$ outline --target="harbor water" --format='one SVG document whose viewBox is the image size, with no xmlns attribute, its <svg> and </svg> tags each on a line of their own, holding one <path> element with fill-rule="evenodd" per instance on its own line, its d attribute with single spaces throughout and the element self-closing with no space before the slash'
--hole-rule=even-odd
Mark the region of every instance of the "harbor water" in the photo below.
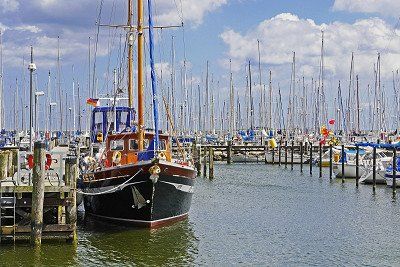
<svg viewBox="0 0 400 267">
<path fill-rule="evenodd" d="M 323 178 L 318 178 L 318 171 L 314 168 L 314 175 L 310 176 L 308 168 L 304 168 L 304 174 L 300 174 L 299 165 L 292 171 L 289 167 L 258 164 L 235 164 L 231 165 L 219 164 L 215 166 L 215 178 L 212 182 L 200 176 L 197 181 L 189 218 L 185 221 L 155 230 L 138 229 L 101 223 L 81 215 L 78 232 L 78 244 L 52 243 L 44 243 L 40 249 L 34 250 L 28 245 L 0 246 L 0 266 L 100 266 L 171 265 L 175 266 L 200 265 L 248 265 L 303 266 L 315 265 L 326 266 L 341 266 L 345 265 L 358 266 L 391 266 L 400 264 L 400 249 L 399 242 L 400 222 L 399 197 L 392 198 L 391 189 L 384 186 L 377 187 L 374 195 L 371 186 L 361 185 L 357 189 L 353 179 L 342 184 L 340 180 L 329 180 L 326 169 Z"/>
</svg>

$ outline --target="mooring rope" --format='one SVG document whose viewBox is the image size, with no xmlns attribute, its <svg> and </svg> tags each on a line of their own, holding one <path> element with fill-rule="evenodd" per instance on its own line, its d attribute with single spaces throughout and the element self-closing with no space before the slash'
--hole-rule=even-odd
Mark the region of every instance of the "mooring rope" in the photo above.
<svg viewBox="0 0 400 267">
<path fill-rule="evenodd" d="M 113 193 L 111 192 L 116 191 L 126 184 L 138 175 L 142 170 L 143 169 L 139 169 L 137 173 L 136 173 L 126 181 L 123 183 L 109 190 L 104 191 L 104 192 L 92 193 L 88 193 L 81 191 L 82 192 L 78 192 L 83 195 L 92 196 L 100 195 L 104 194 Z"/>
</svg>

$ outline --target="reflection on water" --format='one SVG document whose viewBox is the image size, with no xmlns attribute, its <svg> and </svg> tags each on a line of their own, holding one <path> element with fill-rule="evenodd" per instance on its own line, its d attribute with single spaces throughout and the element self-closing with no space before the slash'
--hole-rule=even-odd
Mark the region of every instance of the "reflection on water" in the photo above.
<svg viewBox="0 0 400 267">
<path fill-rule="evenodd" d="M 374 195 L 371 186 L 361 185 L 356 189 L 354 180 L 346 180 L 343 185 L 340 179 L 329 180 L 327 169 L 323 178 L 318 178 L 318 171 L 312 177 L 306 172 L 301 175 L 298 166 L 292 171 L 283 167 L 266 165 L 235 164 L 230 166 L 218 165 L 215 169 L 215 179 L 211 181 L 201 178 L 197 180 L 191 209 L 188 220 L 155 230 L 137 229 L 98 222 L 91 218 L 85 218 L 80 214 L 78 233 L 79 242 L 76 246 L 63 243 L 44 244 L 40 250 L 33 250 L 28 245 L 5 247 L 0 247 L 0 266 L 126 266 L 139 265 L 164 266 L 175 265 L 182 266 L 193 265 L 222 266 L 233 265 L 304 266 L 360 265 L 369 266 L 398 266 L 400 257 L 399 237 L 400 223 L 399 195 L 392 199 L 392 190 L 384 186 L 378 186 Z"/>
<path fill-rule="evenodd" d="M 89 217 L 86 218 L 81 214 L 79 222 L 78 233 L 79 238 L 78 245 L 74 244 L 70 245 L 63 242 L 45 242 L 40 249 L 33 249 L 27 244 L 23 244 L 0 246 L 0 266 L 8 265 L 17 266 L 80 266 L 84 265 L 89 266 L 109 264 L 107 265 L 122 265 L 126 266 L 135 265 L 169 265 L 173 264 L 184 265 L 190 264 L 194 261 L 194 257 L 197 253 L 196 245 L 197 241 L 188 220 L 177 223 L 167 227 L 153 230 L 137 228 L 132 228 L 98 222 Z"/>
<path fill-rule="evenodd" d="M 46 242 L 39 248 L 33 248 L 28 244 L 18 244 L 14 246 L 10 245 L 4 245 L 0 246 L 0 266 L 72 266 L 76 265 L 77 261 L 77 248 L 76 244 L 65 244 L 65 242 Z"/>
<path fill-rule="evenodd" d="M 192 263 L 194 259 L 193 255 L 197 254 L 196 240 L 189 222 L 187 220 L 165 227 L 153 230 L 134 228 L 134 229 L 121 226 L 111 226 L 108 224 L 94 221 L 94 218 L 88 217 L 84 221 L 80 228 L 80 247 L 84 248 L 78 250 L 78 256 L 80 264 L 101 264 L 105 262 L 112 264 L 122 263 L 125 265 L 143 264 L 156 265 L 168 265 L 172 264 L 185 265 Z"/>
</svg>

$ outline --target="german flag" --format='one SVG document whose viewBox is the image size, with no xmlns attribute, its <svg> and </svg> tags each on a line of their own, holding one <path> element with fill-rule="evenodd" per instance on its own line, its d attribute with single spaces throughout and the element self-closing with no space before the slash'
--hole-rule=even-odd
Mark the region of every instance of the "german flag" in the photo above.
<svg viewBox="0 0 400 267">
<path fill-rule="evenodd" d="M 95 107 L 98 106 L 99 106 L 99 99 L 88 98 L 86 102 L 88 104 Z"/>
</svg>

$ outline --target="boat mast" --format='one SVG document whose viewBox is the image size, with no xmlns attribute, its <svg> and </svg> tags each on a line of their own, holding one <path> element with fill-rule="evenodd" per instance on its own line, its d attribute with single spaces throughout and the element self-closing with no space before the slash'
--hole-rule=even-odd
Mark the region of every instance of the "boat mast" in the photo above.
<svg viewBox="0 0 400 267">
<path fill-rule="evenodd" d="M 3 88 L 3 49 L 2 32 L 0 29 L 0 129 L 3 129 L 3 91 L 4 91 Z"/>
<path fill-rule="evenodd" d="M 259 77 L 260 95 L 260 111 L 259 126 L 262 128 L 264 128 L 264 90 L 262 84 L 262 79 L 261 62 L 260 43 L 259 39 L 258 41 L 257 39 L 258 57 L 258 65 Z"/>
<path fill-rule="evenodd" d="M 138 46 L 138 78 L 137 76 L 138 82 L 138 116 L 139 138 L 139 150 L 143 150 L 144 128 L 144 104 L 143 81 L 143 46 L 144 42 L 143 29 L 143 5 L 142 0 L 137 0 L 137 28 L 138 36 L 137 40 Z"/>
<path fill-rule="evenodd" d="M 230 61 L 230 108 L 229 129 L 230 137 L 233 137 L 234 133 L 235 124 L 234 115 L 235 117 L 234 106 L 234 96 L 233 77 L 231 63 L 231 59 Z"/>
<path fill-rule="evenodd" d="M 132 8 L 132 0 L 128 0 L 128 21 L 127 23 L 129 28 L 128 37 L 128 103 L 130 108 L 134 107 L 133 106 L 133 77 L 132 72 L 133 66 L 132 62 L 133 54 L 133 43 L 134 41 L 132 29 L 133 25 L 132 24 L 132 15 L 133 17 Z"/>
<path fill-rule="evenodd" d="M 270 69 L 269 75 L 270 73 L 269 78 L 269 129 L 272 130 L 272 72 Z"/>
<path fill-rule="evenodd" d="M 360 106 L 359 89 L 359 78 L 357 74 L 356 77 L 356 93 L 357 109 L 357 133 L 360 133 Z"/>
<path fill-rule="evenodd" d="M 30 114 L 29 133 L 30 147 L 30 151 L 33 151 L 33 104 L 34 100 L 33 83 L 33 73 L 36 69 L 36 67 L 34 63 L 33 62 L 33 48 L 31 45 L 31 63 L 30 63 L 28 68 L 30 72 Z"/>
<path fill-rule="evenodd" d="M 61 133 L 63 129 L 63 104 L 62 100 L 63 96 L 61 86 L 61 75 L 60 56 L 60 44 L 59 35 L 57 38 L 57 73 L 58 85 L 59 103 L 60 121 L 60 128 Z"/>
<path fill-rule="evenodd" d="M 254 124 L 254 110 L 253 101 L 252 88 L 252 84 L 251 67 L 251 63 L 250 60 L 248 66 L 249 82 L 248 80 L 249 85 L 249 89 L 250 105 L 250 121 L 251 125 L 250 126 L 251 130 L 253 130 Z"/>
</svg>

